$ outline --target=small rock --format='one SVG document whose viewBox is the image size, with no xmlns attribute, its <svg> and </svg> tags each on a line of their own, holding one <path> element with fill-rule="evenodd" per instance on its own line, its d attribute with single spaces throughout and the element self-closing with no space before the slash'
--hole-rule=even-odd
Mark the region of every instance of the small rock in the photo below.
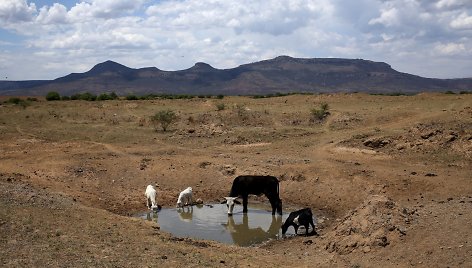
<svg viewBox="0 0 472 268">
<path fill-rule="evenodd" d="M 406 235 L 406 229 L 403 227 L 397 227 L 397 229 L 400 233 L 402 235 Z"/>
<path fill-rule="evenodd" d="M 370 252 L 371 250 L 370 246 L 367 246 L 363 248 L 363 252 L 366 253 Z"/>
<path fill-rule="evenodd" d="M 391 142 L 389 139 L 379 138 L 371 138 L 366 140 L 362 143 L 366 146 L 372 148 L 379 148 L 383 147 Z"/>
<path fill-rule="evenodd" d="M 408 146 L 408 144 L 406 143 L 401 143 L 399 144 L 398 144 L 394 147 L 398 150 L 403 150 L 407 148 Z"/>
<path fill-rule="evenodd" d="M 312 244 L 313 242 L 311 239 L 309 240 L 307 240 L 303 242 L 303 244 L 308 245 Z"/>
<path fill-rule="evenodd" d="M 382 236 L 382 237 L 377 238 L 375 242 L 373 243 L 376 245 L 380 246 L 385 247 L 390 244 L 386 236 Z"/>
<path fill-rule="evenodd" d="M 454 141 L 457 137 L 458 136 L 452 135 L 448 135 L 446 138 L 446 142 L 450 142 Z"/>
</svg>

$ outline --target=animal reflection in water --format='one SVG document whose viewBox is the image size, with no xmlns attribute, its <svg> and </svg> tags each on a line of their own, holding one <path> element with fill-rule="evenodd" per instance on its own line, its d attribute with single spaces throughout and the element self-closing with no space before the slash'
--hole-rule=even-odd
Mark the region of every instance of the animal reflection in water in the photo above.
<svg viewBox="0 0 472 268">
<path fill-rule="evenodd" d="M 157 207 L 154 207 L 146 213 L 146 219 L 149 221 L 156 221 L 157 223 L 158 213 L 162 208 L 160 205 L 155 206 Z"/>
<path fill-rule="evenodd" d="M 276 239 L 282 224 L 282 217 L 272 215 L 271 223 L 267 231 L 259 226 L 254 228 L 250 228 L 249 223 L 248 215 L 243 213 L 242 218 L 242 223 L 236 223 L 233 217 L 228 217 L 228 222 L 225 224 L 223 224 L 230 234 L 233 240 L 234 244 L 242 246 L 247 246 L 259 243 L 271 239 Z"/>
<path fill-rule="evenodd" d="M 186 222 L 192 222 L 193 216 L 193 206 L 188 206 L 181 208 L 177 209 L 177 211 L 179 215 L 180 220 Z M 146 219 L 149 221 L 156 221 L 157 223 L 158 217 L 158 213 L 161 209 L 160 205 L 159 208 L 155 210 L 148 211 L 146 214 Z"/>
<path fill-rule="evenodd" d="M 193 216 L 193 206 L 186 206 L 182 208 L 180 208 L 177 210 L 179 214 L 180 220 L 183 221 L 188 222 L 192 222 Z"/>
</svg>

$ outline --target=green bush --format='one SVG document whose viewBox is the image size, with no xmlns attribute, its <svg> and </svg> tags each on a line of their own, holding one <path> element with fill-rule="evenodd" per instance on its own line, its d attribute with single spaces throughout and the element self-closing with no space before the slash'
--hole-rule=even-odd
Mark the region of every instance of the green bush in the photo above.
<svg viewBox="0 0 472 268">
<path fill-rule="evenodd" d="M 87 92 L 85 93 L 79 93 L 75 94 L 70 97 L 71 100 L 80 100 L 93 101 L 97 100 L 97 96 L 91 93 Z"/>
<path fill-rule="evenodd" d="M 329 110 L 328 112 L 329 107 L 327 103 L 322 103 L 319 109 L 315 108 L 311 109 L 312 122 L 313 121 L 318 121 L 322 120 L 327 116 L 329 115 Z"/>
<path fill-rule="evenodd" d="M 22 98 L 14 97 L 10 97 L 6 102 L 6 103 L 17 104 L 15 105 L 19 104 L 25 100 L 20 99 Z"/>
<path fill-rule="evenodd" d="M 97 100 L 101 101 L 104 100 L 111 100 L 112 98 L 111 96 L 106 93 L 101 93 L 103 94 L 98 95 Z"/>
<path fill-rule="evenodd" d="M 220 111 L 225 110 L 226 107 L 224 103 L 217 103 L 216 105 L 217 111 Z"/>
<path fill-rule="evenodd" d="M 172 124 L 176 122 L 177 118 L 178 118 L 174 111 L 170 110 L 164 110 L 157 112 L 155 115 L 151 116 L 151 121 L 154 125 L 156 131 L 157 131 L 159 125 L 165 133 L 166 130 L 167 132 L 168 127 Z"/>
<path fill-rule="evenodd" d="M 47 101 L 53 101 L 60 100 L 61 98 L 59 93 L 54 91 L 51 91 L 47 93 L 46 98 Z"/>
<path fill-rule="evenodd" d="M 81 100 L 94 101 L 97 99 L 97 96 L 91 93 L 87 92 L 82 94 L 81 93 L 80 98 Z"/>
<path fill-rule="evenodd" d="M 13 97 L 9 98 L 6 102 L 7 103 L 9 103 L 21 106 L 24 108 L 25 108 L 31 104 L 29 102 L 17 97 Z"/>
<path fill-rule="evenodd" d="M 109 97 L 112 99 L 110 100 L 115 100 L 119 98 L 117 94 L 115 92 L 111 92 L 109 95 Z"/>
<path fill-rule="evenodd" d="M 138 97 L 135 95 L 127 95 L 126 98 L 126 100 L 138 100 Z"/>
</svg>

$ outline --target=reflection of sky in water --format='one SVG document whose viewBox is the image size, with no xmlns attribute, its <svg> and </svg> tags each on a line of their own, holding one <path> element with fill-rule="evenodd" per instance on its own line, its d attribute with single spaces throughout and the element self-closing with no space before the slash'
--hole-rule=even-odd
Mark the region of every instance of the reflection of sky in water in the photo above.
<svg viewBox="0 0 472 268">
<path fill-rule="evenodd" d="M 280 227 L 288 216 L 288 212 L 281 216 L 277 215 L 273 216 L 270 211 L 249 206 L 247 215 L 242 213 L 242 206 L 236 206 L 232 217 L 228 217 L 227 212 L 226 204 L 216 204 L 211 206 L 200 206 L 186 207 L 182 209 L 170 208 L 165 208 L 156 213 L 144 213 L 137 216 L 146 219 L 156 221 L 160 227 L 162 231 L 170 233 L 177 237 L 187 237 L 217 241 L 229 244 L 235 244 L 241 246 L 248 246 L 266 241 L 270 239 L 275 239 L 281 236 L 281 231 Z M 291 226 L 287 232 L 287 235 L 293 235 L 294 231 Z"/>
</svg>

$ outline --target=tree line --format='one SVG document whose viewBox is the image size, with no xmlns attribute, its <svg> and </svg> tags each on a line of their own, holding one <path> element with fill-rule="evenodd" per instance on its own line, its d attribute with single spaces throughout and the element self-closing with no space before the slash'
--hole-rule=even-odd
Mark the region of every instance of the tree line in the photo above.
<svg viewBox="0 0 472 268">
<path fill-rule="evenodd" d="M 71 100 L 81 100 L 92 101 L 115 100 L 119 99 L 132 100 L 141 100 L 164 99 L 181 99 L 204 98 L 210 98 L 223 99 L 225 95 L 200 95 L 178 94 L 147 94 L 139 96 L 137 95 L 131 94 L 123 96 L 118 96 L 115 92 L 107 93 L 102 93 L 97 95 L 92 93 L 87 92 L 83 93 L 77 93 L 73 95 L 69 96 L 61 96 L 58 92 L 54 91 L 49 91 L 45 97 L 48 101 Z"/>
</svg>

